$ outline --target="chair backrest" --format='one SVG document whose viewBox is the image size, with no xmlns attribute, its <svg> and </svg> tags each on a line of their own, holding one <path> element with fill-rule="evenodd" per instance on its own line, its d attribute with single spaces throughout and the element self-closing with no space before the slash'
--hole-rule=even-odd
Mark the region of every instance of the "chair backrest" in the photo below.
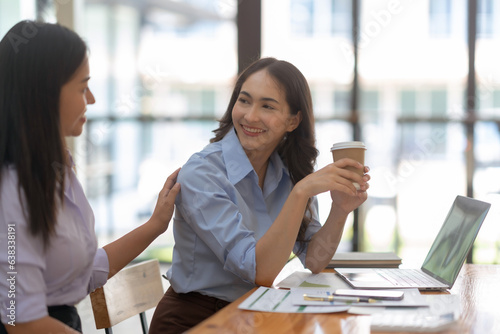
<svg viewBox="0 0 500 334">
<path fill-rule="evenodd" d="M 105 333 L 112 333 L 111 327 L 135 315 L 140 315 L 144 333 L 147 333 L 147 324 L 145 320 L 144 312 L 156 306 L 163 296 L 164 293 L 158 260 L 149 260 L 125 268 L 116 274 L 102 287 L 95 290 L 90 295 L 96 326 L 97 329 L 107 329 Z"/>
</svg>

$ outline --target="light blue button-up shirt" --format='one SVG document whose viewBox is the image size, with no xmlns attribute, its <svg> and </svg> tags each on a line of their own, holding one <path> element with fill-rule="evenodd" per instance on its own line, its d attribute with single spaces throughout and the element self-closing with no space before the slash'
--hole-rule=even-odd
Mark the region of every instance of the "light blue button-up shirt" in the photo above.
<svg viewBox="0 0 500 334">
<path fill-rule="evenodd" d="M 258 178 L 233 129 L 220 141 L 209 145 L 200 152 L 193 155 L 181 169 L 178 180 L 181 185 L 181 192 L 177 198 L 173 229 L 175 240 L 172 265 L 166 275 L 177 294 L 194 291 L 228 301 L 233 301 L 254 287 L 256 268 L 255 249 L 256 243 L 267 231 L 279 214 L 293 186 L 287 169 L 276 152 L 271 155 L 263 188 L 259 187 Z M 307 241 L 321 228 L 318 218 L 317 199 L 312 200 L 313 219 L 306 233 Z M 307 247 L 299 257 L 304 264 Z M 299 244 L 295 243 L 294 251 L 298 250 Z"/>
<path fill-rule="evenodd" d="M 48 315 L 47 306 L 60 305 L 75 305 L 89 293 L 106 282 L 109 270 L 108 256 L 103 248 L 97 249 L 97 241 L 94 229 L 94 215 L 80 184 L 71 168 L 67 167 L 63 205 L 58 206 L 56 232 L 50 240 L 50 246 L 45 252 L 41 237 L 34 237 L 30 232 L 20 199 L 24 201 L 23 193 L 19 194 L 16 169 L 7 167 L 2 170 L 2 183 L 0 189 L 0 318 L 3 323 L 21 323 L 36 320 Z"/>
</svg>

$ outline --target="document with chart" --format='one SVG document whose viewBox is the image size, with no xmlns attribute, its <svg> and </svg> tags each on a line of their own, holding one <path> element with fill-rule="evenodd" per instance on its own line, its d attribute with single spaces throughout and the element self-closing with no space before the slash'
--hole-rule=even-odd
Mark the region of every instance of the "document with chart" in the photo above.
<svg viewBox="0 0 500 334">
<path fill-rule="evenodd" d="M 329 305 L 323 306 L 294 305 L 292 298 L 292 294 L 290 290 L 277 289 L 265 287 L 259 287 L 256 291 L 245 300 L 237 307 L 240 309 L 264 312 L 289 313 L 326 313 L 343 312 L 348 310 L 350 306 L 348 305 L 333 306 Z"/>
</svg>

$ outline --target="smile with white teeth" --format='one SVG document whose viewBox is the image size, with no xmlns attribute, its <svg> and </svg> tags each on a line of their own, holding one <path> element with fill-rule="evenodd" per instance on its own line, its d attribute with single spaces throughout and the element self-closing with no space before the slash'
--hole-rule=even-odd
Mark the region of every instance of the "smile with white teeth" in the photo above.
<svg viewBox="0 0 500 334">
<path fill-rule="evenodd" d="M 258 129 L 250 128 L 243 126 L 242 127 L 243 129 L 248 132 L 255 133 L 260 133 L 264 132 L 264 130 Z"/>
</svg>

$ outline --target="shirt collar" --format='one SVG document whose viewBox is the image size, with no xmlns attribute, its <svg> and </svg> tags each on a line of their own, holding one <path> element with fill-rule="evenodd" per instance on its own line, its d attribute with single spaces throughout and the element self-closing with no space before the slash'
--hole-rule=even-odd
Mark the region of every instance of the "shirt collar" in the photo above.
<svg viewBox="0 0 500 334">
<path fill-rule="evenodd" d="M 222 152 L 224 161 L 226 168 L 229 181 L 234 185 L 240 181 L 250 173 L 254 172 L 253 167 L 250 162 L 240 143 L 235 131 L 233 127 L 225 136 L 221 141 Z"/>
<path fill-rule="evenodd" d="M 221 141 L 222 152 L 227 171 L 229 181 L 234 185 L 240 181 L 249 174 L 253 172 L 257 176 L 249 160 L 240 143 L 235 130 L 232 128 Z M 275 151 L 271 155 L 265 182 L 267 185 L 268 183 L 277 184 L 282 179 L 283 175 L 289 176 L 288 170 L 277 152 Z"/>
<path fill-rule="evenodd" d="M 271 175 L 275 175 L 279 182 L 285 173 L 286 176 L 290 176 L 287 168 L 283 162 L 277 151 L 274 151 L 271 156 L 270 158 L 270 162 L 268 166 L 268 177 L 271 173 Z M 272 173 L 269 172 L 272 171 Z"/>
<path fill-rule="evenodd" d="M 69 167 L 73 169 L 77 166 L 76 165 L 73 158 L 71 153 L 69 149 L 66 149 L 68 157 Z"/>
</svg>

